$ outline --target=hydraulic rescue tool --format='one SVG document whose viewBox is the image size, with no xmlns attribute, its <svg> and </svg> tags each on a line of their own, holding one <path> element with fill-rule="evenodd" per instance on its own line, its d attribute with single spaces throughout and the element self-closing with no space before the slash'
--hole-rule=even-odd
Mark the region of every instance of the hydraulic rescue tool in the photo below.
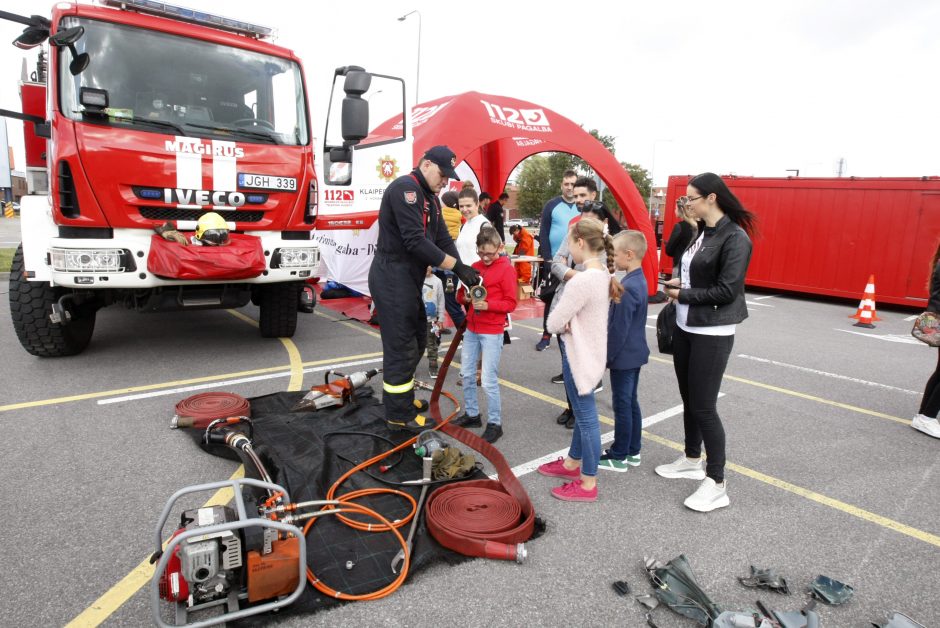
<svg viewBox="0 0 940 628">
<path fill-rule="evenodd" d="M 419 498 L 406 542 L 405 547 L 398 552 L 391 562 L 392 573 L 397 574 L 399 568 L 406 556 L 410 559 L 413 545 L 413 540 L 423 508 L 429 485 L 432 480 L 431 476 L 432 460 L 429 456 L 423 456 L 422 460 L 423 468 L 422 487 Z"/>
<path fill-rule="evenodd" d="M 202 443 L 224 446 L 244 454 L 255 468 L 262 480 L 244 479 L 192 486 L 177 491 L 164 508 L 157 526 L 155 551 L 150 562 L 158 562 L 151 587 L 151 597 L 154 619 L 159 626 L 169 626 L 162 621 L 161 599 L 175 604 L 175 626 L 210 626 L 278 609 L 295 601 L 305 587 L 306 559 L 305 534 L 295 524 L 325 515 L 346 513 L 364 515 L 377 520 L 376 526 L 391 528 L 392 524 L 373 510 L 355 503 L 332 499 L 293 503 L 286 489 L 272 482 L 262 460 L 254 451 L 251 439 L 253 428 L 250 418 L 242 416 L 214 420 L 205 429 Z M 185 495 L 227 487 L 234 491 L 235 507 L 214 506 L 183 511 L 179 528 L 162 549 L 163 529 L 177 501 Z M 189 622 L 189 614 L 223 605 L 224 613 L 201 621 Z M 406 543 L 397 530 L 392 531 L 404 548 Z M 252 498 L 256 501 L 254 510 L 245 506 Z M 406 563 L 400 579 L 408 572 Z M 251 605 L 240 609 L 242 602 Z"/>
<path fill-rule="evenodd" d="M 158 626 L 208 626 L 278 609 L 295 601 L 301 594 L 305 585 L 306 548 L 302 532 L 293 525 L 251 514 L 242 493 L 242 488 L 255 487 L 289 499 L 286 489 L 275 484 L 245 478 L 188 487 L 176 492 L 165 505 L 156 528 L 156 550 L 150 561 L 157 563 L 151 586 L 151 602 L 154 619 Z M 213 491 L 226 487 L 234 491 L 235 509 L 216 505 L 182 512 L 180 527 L 162 550 L 162 531 L 176 503 L 181 498 L 196 492 Z M 225 612 L 202 621 L 189 622 L 189 614 L 218 606 L 224 607 Z M 175 609 L 174 624 L 164 623 L 160 599 L 174 603 Z M 242 602 L 263 604 L 240 608 Z"/>
<path fill-rule="evenodd" d="M 314 386 L 291 410 L 292 412 L 307 411 L 315 411 L 330 407 L 342 407 L 355 400 L 355 391 L 366 383 L 373 377 L 381 371 L 381 369 L 370 369 L 372 370 L 355 372 L 347 376 L 338 371 L 330 370 L 325 373 L 323 385 Z M 331 376 L 336 378 L 331 380 Z"/>
</svg>

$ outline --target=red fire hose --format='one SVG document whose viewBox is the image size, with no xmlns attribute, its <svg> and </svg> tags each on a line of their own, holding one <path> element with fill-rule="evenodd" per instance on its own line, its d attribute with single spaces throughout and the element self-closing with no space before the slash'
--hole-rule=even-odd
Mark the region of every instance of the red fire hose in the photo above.
<svg viewBox="0 0 940 628">
<path fill-rule="evenodd" d="M 175 405 L 175 415 L 171 422 L 171 428 L 186 428 L 205 429 L 213 420 L 222 418 L 244 416 L 250 417 L 250 404 L 245 398 L 233 393 L 221 392 L 207 392 L 187 397 Z"/>
<path fill-rule="evenodd" d="M 441 545 L 464 555 L 522 562 L 526 555 L 523 543 L 532 537 L 535 521 L 535 511 L 525 490 L 499 450 L 473 433 L 448 422 L 439 426 L 441 431 L 478 452 L 496 468 L 498 480 L 477 480 L 442 486 L 429 495 L 426 519 L 429 532 Z M 439 398 L 446 373 L 464 331 L 462 325 L 456 332 L 443 362 L 429 403 L 432 417 L 440 421 Z"/>
</svg>

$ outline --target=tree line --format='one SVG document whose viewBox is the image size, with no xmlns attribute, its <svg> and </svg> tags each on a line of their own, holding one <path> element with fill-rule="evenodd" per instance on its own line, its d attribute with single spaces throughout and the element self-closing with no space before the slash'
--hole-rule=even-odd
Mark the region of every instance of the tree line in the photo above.
<svg viewBox="0 0 940 628">
<path fill-rule="evenodd" d="M 571 169 L 585 176 L 594 177 L 595 173 L 589 164 L 579 157 L 568 153 L 545 153 L 531 156 L 524 161 L 521 172 L 517 178 L 518 192 L 517 201 L 521 215 L 528 217 L 538 218 L 545 203 L 559 194 L 562 176 L 566 170 Z M 649 171 L 637 164 L 620 162 L 635 184 L 641 196 L 647 203 L 650 196 L 652 181 Z M 600 134 L 598 130 L 594 129 L 589 132 L 594 138 L 601 142 L 610 153 L 615 156 L 614 142 L 616 137 Z M 602 200 L 618 215 L 622 215 L 619 205 L 609 189 L 605 187 Z"/>
</svg>

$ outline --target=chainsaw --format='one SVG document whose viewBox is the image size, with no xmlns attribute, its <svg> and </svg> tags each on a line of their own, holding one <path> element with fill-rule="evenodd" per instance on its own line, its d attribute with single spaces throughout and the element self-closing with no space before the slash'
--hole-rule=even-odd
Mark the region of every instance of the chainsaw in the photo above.
<svg viewBox="0 0 940 628">
<path fill-rule="evenodd" d="M 342 407 L 355 400 L 355 391 L 366 383 L 383 369 L 372 369 L 367 371 L 361 371 L 346 375 L 334 370 L 326 371 L 323 384 L 315 386 L 292 408 L 290 412 L 315 411 L 332 407 Z"/>
</svg>

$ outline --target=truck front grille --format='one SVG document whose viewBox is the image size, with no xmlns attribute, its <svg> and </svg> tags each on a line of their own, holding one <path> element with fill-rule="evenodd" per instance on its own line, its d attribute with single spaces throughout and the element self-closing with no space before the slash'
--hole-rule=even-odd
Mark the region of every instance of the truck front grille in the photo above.
<svg viewBox="0 0 940 628">
<path fill-rule="evenodd" d="M 169 208 L 165 207 L 140 207 L 139 210 L 142 217 L 152 220 L 167 221 L 197 221 L 207 210 Z M 230 210 L 212 210 L 228 222 L 238 222 L 243 223 L 260 222 L 264 217 L 264 211 Z"/>
</svg>

